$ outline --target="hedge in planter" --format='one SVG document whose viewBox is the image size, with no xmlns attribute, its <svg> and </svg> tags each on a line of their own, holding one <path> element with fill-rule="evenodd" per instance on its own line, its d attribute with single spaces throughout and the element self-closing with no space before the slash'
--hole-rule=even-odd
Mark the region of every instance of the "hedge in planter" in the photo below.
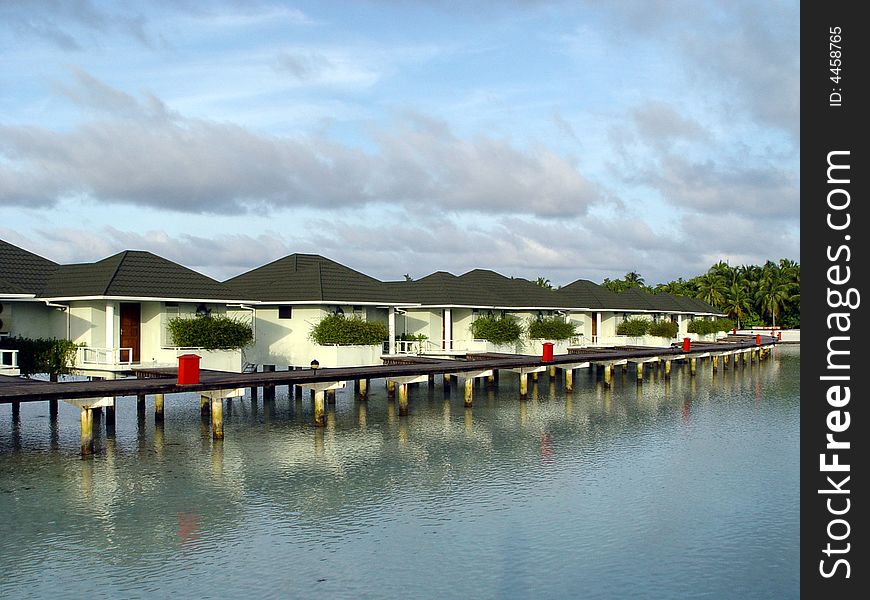
<svg viewBox="0 0 870 600">
<path fill-rule="evenodd" d="M 174 346 L 202 348 L 208 350 L 224 350 L 244 348 L 253 342 L 253 331 L 250 324 L 222 315 L 208 315 L 210 316 L 177 317 L 170 320 L 168 326 L 171 342 Z"/>
<path fill-rule="evenodd" d="M 310 336 L 313 341 L 320 345 L 339 345 L 343 346 L 356 345 L 378 345 L 389 338 L 389 331 L 386 324 L 379 322 L 364 321 L 358 316 L 347 318 L 342 314 L 331 314 L 322 319 L 313 329 Z"/>
<path fill-rule="evenodd" d="M 46 373 L 52 375 L 69 374 L 75 365 L 77 345 L 68 340 L 60 339 L 37 338 L 36 339 L 17 336 L 0 341 L 0 348 L 18 350 L 18 367 L 21 374 L 27 376 L 38 373 Z"/>
<path fill-rule="evenodd" d="M 472 335 L 476 339 L 482 339 L 495 344 L 504 344 L 518 342 L 523 332 L 523 328 L 516 318 L 510 315 L 506 315 L 502 317 L 498 317 L 486 315 L 478 318 L 472 323 L 471 328 Z"/>
<path fill-rule="evenodd" d="M 643 336 L 648 332 L 650 325 L 650 321 L 643 319 L 628 319 L 619 324 L 617 328 L 617 335 L 623 335 L 631 337 L 639 337 Z"/>
<path fill-rule="evenodd" d="M 720 318 L 713 321 L 703 320 L 694 320 L 690 322 L 687 328 L 688 332 L 701 335 L 712 334 L 733 329 L 734 323 L 731 319 Z"/>
<path fill-rule="evenodd" d="M 661 321 L 650 324 L 648 333 L 649 335 L 667 338 L 671 338 L 676 337 L 678 330 L 677 322 L 669 321 Z"/>
<path fill-rule="evenodd" d="M 558 317 L 551 317 L 538 320 L 533 320 L 528 323 L 528 334 L 530 339 L 540 339 L 565 340 L 577 335 L 574 326 Z"/>
</svg>

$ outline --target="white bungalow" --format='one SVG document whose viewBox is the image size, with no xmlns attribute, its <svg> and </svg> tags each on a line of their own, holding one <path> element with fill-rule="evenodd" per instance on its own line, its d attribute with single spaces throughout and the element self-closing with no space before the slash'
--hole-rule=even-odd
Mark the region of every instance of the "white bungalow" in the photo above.
<svg viewBox="0 0 870 600">
<path fill-rule="evenodd" d="M 310 254 L 293 254 L 228 280 L 224 284 L 237 295 L 254 299 L 255 345 L 247 354 L 253 363 L 275 365 L 279 369 L 289 366 L 308 367 L 315 358 L 322 367 L 380 364 L 383 351 L 393 354 L 396 349 L 396 313 L 411 304 L 397 298 L 393 289 L 376 279 L 322 256 Z M 382 344 L 367 346 L 319 346 L 310 337 L 313 327 L 329 314 L 338 314 L 386 324 L 389 332 L 386 349 Z"/>
</svg>

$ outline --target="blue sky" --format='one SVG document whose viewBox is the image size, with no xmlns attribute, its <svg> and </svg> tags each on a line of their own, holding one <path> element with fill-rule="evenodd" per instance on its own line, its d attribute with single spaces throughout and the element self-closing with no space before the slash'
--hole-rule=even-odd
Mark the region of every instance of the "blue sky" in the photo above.
<svg viewBox="0 0 870 600">
<path fill-rule="evenodd" d="M 3 1 L 0 14 L 0 237 L 60 262 L 95 260 L 124 249 L 146 249 L 221 279 L 293 252 L 317 252 L 383 279 L 483 268 L 523 277 L 545 276 L 558 285 L 582 277 L 598 281 L 635 270 L 650 283 L 698 274 L 720 259 L 739 264 L 799 257 L 799 2 L 625 0 L 617 2 L 474 2 L 363 0 L 355 2 L 98 2 L 94 0 Z"/>
</svg>

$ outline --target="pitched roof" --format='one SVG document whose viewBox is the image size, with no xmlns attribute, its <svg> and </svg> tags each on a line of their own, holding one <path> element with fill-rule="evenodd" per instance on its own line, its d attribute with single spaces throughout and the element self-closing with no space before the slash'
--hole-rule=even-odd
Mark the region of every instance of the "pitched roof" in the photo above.
<svg viewBox="0 0 870 600">
<path fill-rule="evenodd" d="M 38 294 L 59 265 L 56 263 L 4 241 L 0 239 L 0 291 L 17 294 L 23 293 L 32 294 Z"/>
<path fill-rule="evenodd" d="M 239 295 L 265 302 L 354 302 L 399 303 L 396 288 L 320 255 L 308 254 L 293 254 L 225 281 L 225 285 Z"/>
<path fill-rule="evenodd" d="M 42 292 L 41 296 L 57 298 L 90 297 L 94 296 L 208 300 L 239 300 L 239 296 L 218 281 L 149 252 L 127 250 L 93 263 L 62 265 L 57 268 Z"/>
<path fill-rule="evenodd" d="M 575 308 L 603 309 L 624 308 L 619 305 L 620 297 L 610 290 L 591 281 L 583 279 L 579 279 L 559 289 L 555 292 L 564 298 L 566 302 Z"/>
<path fill-rule="evenodd" d="M 385 285 L 393 287 L 396 291 L 397 296 L 408 302 L 413 302 L 428 306 L 461 306 L 484 307 L 525 308 L 560 308 L 565 306 L 563 299 L 551 290 L 543 288 L 526 279 L 507 277 L 491 270 L 476 269 L 458 276 L 441 270 L 414 281 L 406 282 L 389 282 Z"/>
</svg>

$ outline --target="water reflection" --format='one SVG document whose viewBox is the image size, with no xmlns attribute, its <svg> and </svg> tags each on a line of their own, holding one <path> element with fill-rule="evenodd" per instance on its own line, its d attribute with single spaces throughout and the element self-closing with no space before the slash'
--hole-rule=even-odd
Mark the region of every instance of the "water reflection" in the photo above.
<svg viewBox="0 0 870 600">
<path fill-rule="evenodd" d="M 615 376 L 612 388 L 576 372 L 573 393 L 565 395 L 563 378 L 531 382 L 527 401 L 519 400 L 517 376 L 502 372 L 496 388 L 477 385 L 473 408 L 463 408 L 463 394 L 448 394 L 443 385 L 413 387 L 408 417 L 401 417 L 381 385 L 371 385 L 366 403 L 345 392 L 326 412 L 326 427 L 311 427 L 312 406 L 281 391 L 259 412 L 248 398 L 226 407 L 224 441 L 211 440 L 209 421 L 201 419 L 198 398 L 166 397 L 164 424 L 138 418 L 135 398 L 118 399 L 114 437 L 99 429 L 95 458 L 78 459 L 78 412 L 61 403 L 57 420 L 47 419 L 48 405 L 25 404 L 13 421 L 10 408 L 0 407 L 0 514 L 4 514 L 0 560 L 0 597 L 21 598 L 58 595 L 43 583 L 47 566 L 67 596 L 127 597 L 145 594 L 160 573 L 160 594 L 189 596 L 192 575 L 202 596 L 298 596 L 324 592 L 331 596 L 424 597 L 512 596 L 525 588 L 542 597 L 689 597 L 695 589 L 716 597 L 792 597 L 797 588 L 799 352 L 779 348 L 772 359 L 750 370 L 713 374 L 708 360 L 692 378 L 687 367 L 674 364 L 670 380 L 652 370 L 644 385 Z M 381 569 L 363 566 L 366 555 L 376 562 L 401 556 L 403 567 L 386 586 Z M 293 569 L 264 568 L 277 556 L 293 556 Z M 105 582 L 95 592 L 79 574 Z"/>
</svg>

